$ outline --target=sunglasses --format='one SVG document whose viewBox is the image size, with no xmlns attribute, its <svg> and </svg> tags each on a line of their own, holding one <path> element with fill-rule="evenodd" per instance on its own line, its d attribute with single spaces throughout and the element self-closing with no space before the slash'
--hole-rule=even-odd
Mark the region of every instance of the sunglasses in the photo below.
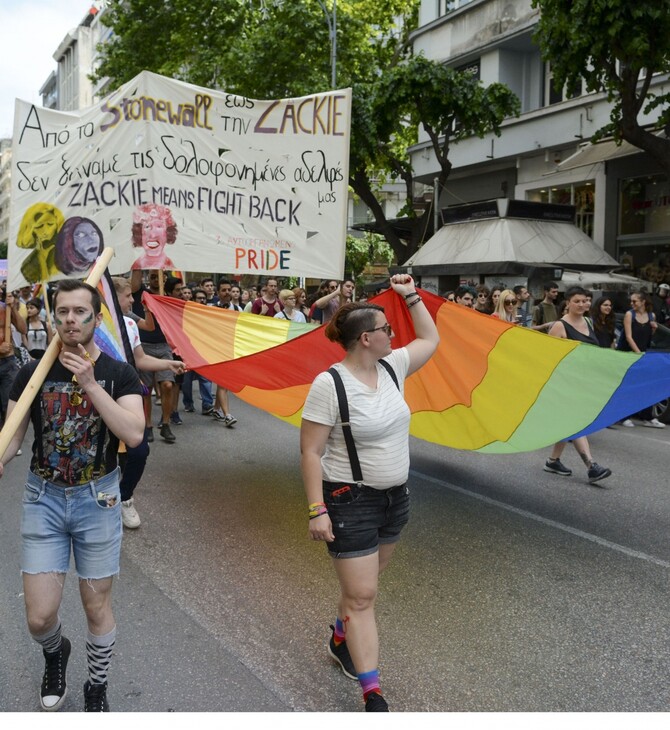
<svg viewBox="0 0 670 730">
<path fill-rule="evenodd" d="M 517 304 L 517 300 L 515 299 L 511 300 L 505 300 L 505 305 L 515 305 Z"/>
<path fill-rule="evenodd" d="M 385 324 L 379 327 L 372 329 L 364 331 L 361 335 L 365 333 L 372 333 L 378 331 L 383 330 L 390 339 L 393 332 L 391 325 L 389 323 L 385 323 Z"/>
</svg>

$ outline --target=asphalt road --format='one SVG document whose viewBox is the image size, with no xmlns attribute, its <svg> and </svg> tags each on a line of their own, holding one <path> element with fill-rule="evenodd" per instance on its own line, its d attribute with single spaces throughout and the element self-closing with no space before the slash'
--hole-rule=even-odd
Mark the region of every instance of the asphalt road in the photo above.
<svg viewBox="0 0 670 730">
<path fill-rule="evenodd" d="M 576 453 L 566 450 L 564 461 L 576 471 L 570 479 L 547 474 L 541 469 L 546 453 L 487 456 L 451 451 L 412 439 L 412 520 L 382 581 L 378 603 L 382 687 L 393 711 L 651 711 L 670 710 L 670 547 L 667 534 L 670 523 L 670 430 L 615 428 L 592 437 L 593 456 L 615 473 L 599 487 L 588 486 Z M 155 442 L 145 477 L 135 495 L 143 526 L 125 533 L 121 574 L 114 588 L 118 635 L 110 679 L 109 699 L 113 711 L 362 711 L 358 684 L 345 678 L 329 661 L 324 649 L 334 617 L 337 584 L 324 547 L 306 540 L 306 513 L 299 472 L 297 430 L 233 399 L 238 424 L 233 430 L 198 414 L 185 414 L 174 445 Z M 26 441 L 23 455 L 6 467 L 0 523 L 0 711 L 37 711 L 42 655 L 25 630 L 19 563 L 20 493 L 28 461 Z M 74 578 L 69 576 L 61 614 L 65 633 L 73 642 L 66 711 L 82 710 L 85 625 Z"/>
</svg>

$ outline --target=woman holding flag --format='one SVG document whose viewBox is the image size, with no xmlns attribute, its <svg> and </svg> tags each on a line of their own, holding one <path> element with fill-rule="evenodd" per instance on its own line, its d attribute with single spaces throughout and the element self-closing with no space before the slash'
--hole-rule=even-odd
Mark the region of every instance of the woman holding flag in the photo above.
<svg viewBox="0 0 670 730">
<path fill-rule="evenodd" d="M 437 329 L 410 275 L 399 273 L 390 278 L 391 288 L 406 302 L 417 337 L 406 346 L 391 350 L 393 332 L 382 307 L 372 304 L 348 303 L 338 309 L 326 328 L 325 335 L 342 346 L 346 352 L 343 360 L 315 378 L 304 406 L 301 433 L 301 466 L 308 503 L 310 539 L 326 543 L 340 583 L 340 595 L 335 626 L 327 650 L 347 676 L 360 682 L 367 711 L 388 712 L 388 707 L 380 689 L 378 666 L 379 647 L 374 609 L 379 575 L 388 564 L 409 514 L 409 492 L 408 487 L 410 410 L 402 395 L 405 379 L 428 361 L 440 341 Z"/>
</svg>

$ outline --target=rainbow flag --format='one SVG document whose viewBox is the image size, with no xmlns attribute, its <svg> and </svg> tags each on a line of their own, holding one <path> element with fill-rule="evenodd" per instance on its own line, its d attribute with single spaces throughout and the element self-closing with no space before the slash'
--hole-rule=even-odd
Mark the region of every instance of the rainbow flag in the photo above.
<svg viewBox="0 0 670 730">
<path fill-rule="evenodd" d="M 562 339 L 512 325 L 449 302 L 422 290 L 421 295 L 438 327 L 442 342 L 429 362 L 405 382 L 405 395 L 412 413 L 410 433 L 418 438 L 453 448 L 491 453 L 512 453 L 536 450 L 573 436 L 590 434 L 670 396 L 670 353 L 634 354 L 614 351 Z M 145 295 L 145 303 L 160 322 L 167 339 L 189 367 L 237 394 L 243 400 L 298 426 L 307 392 L 316 375 L 343 358 L 343 349 L 326 339 L 321 326 L 309 332 L 306 327 L 256 315 L 246 315 L 168 298 Z M 393 347 L 403 346 L 415 337 L 410 315 L 403 299 L 390 290 L 374 299 L 383 306 L 395 333 Z"/>
<path fill-rule="evenodd" d="M 103 320 L 100 326 L 96 328 L 94 337 L 97 345 L 101 350 L 114 359 L 125 361 L 134 366 L 134 359 L 123 317 L 114 286 L 109 271 L 105 270 L 97 288 L 101 295 Z"/>
</svg>

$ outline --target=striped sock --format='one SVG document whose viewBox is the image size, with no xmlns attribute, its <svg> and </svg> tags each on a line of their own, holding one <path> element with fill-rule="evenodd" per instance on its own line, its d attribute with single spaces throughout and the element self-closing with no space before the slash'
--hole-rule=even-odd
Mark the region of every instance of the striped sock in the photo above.
<svg viewBox="0 0 670 730">
<path fill-rule="evenodd" d="M 107 680 L 107 676 L 111 660 L 112 651 L 115 643 L 116 633 L 116 626 L 110 632 L 102 636 L 93 635 L 89 630 L 86 645 L 87 659 L 87 663 L 90 681 L 93 684 L 104 684 Z"/>
<path fill-rule="evenodd" d="M 334 641 L 335 647 L 346 641 L 345 630 L 344 624 L 341 619 L 337 616 L 334 629 Z"/>
<path fill-rule="evenodd" d="M 41 645 L 44 650 L 49 653 L 53 653 L 59 650 L 62 642 L 61 627 L 61 622 L 58 616 L 56 622 L 53 627 L 43 634 L 39 635 L 31 634 L 32 638 Z"/>
<path fill-rule="evenodd" d="M 369 694 L 375 692 L 380 695 L 382 694 L 379 684 L 379 669 L 375 669 L 367 672 L 358 674 L 358 680 L 362 688 L 364 701 L 366 701 Z"/>
</svg>

